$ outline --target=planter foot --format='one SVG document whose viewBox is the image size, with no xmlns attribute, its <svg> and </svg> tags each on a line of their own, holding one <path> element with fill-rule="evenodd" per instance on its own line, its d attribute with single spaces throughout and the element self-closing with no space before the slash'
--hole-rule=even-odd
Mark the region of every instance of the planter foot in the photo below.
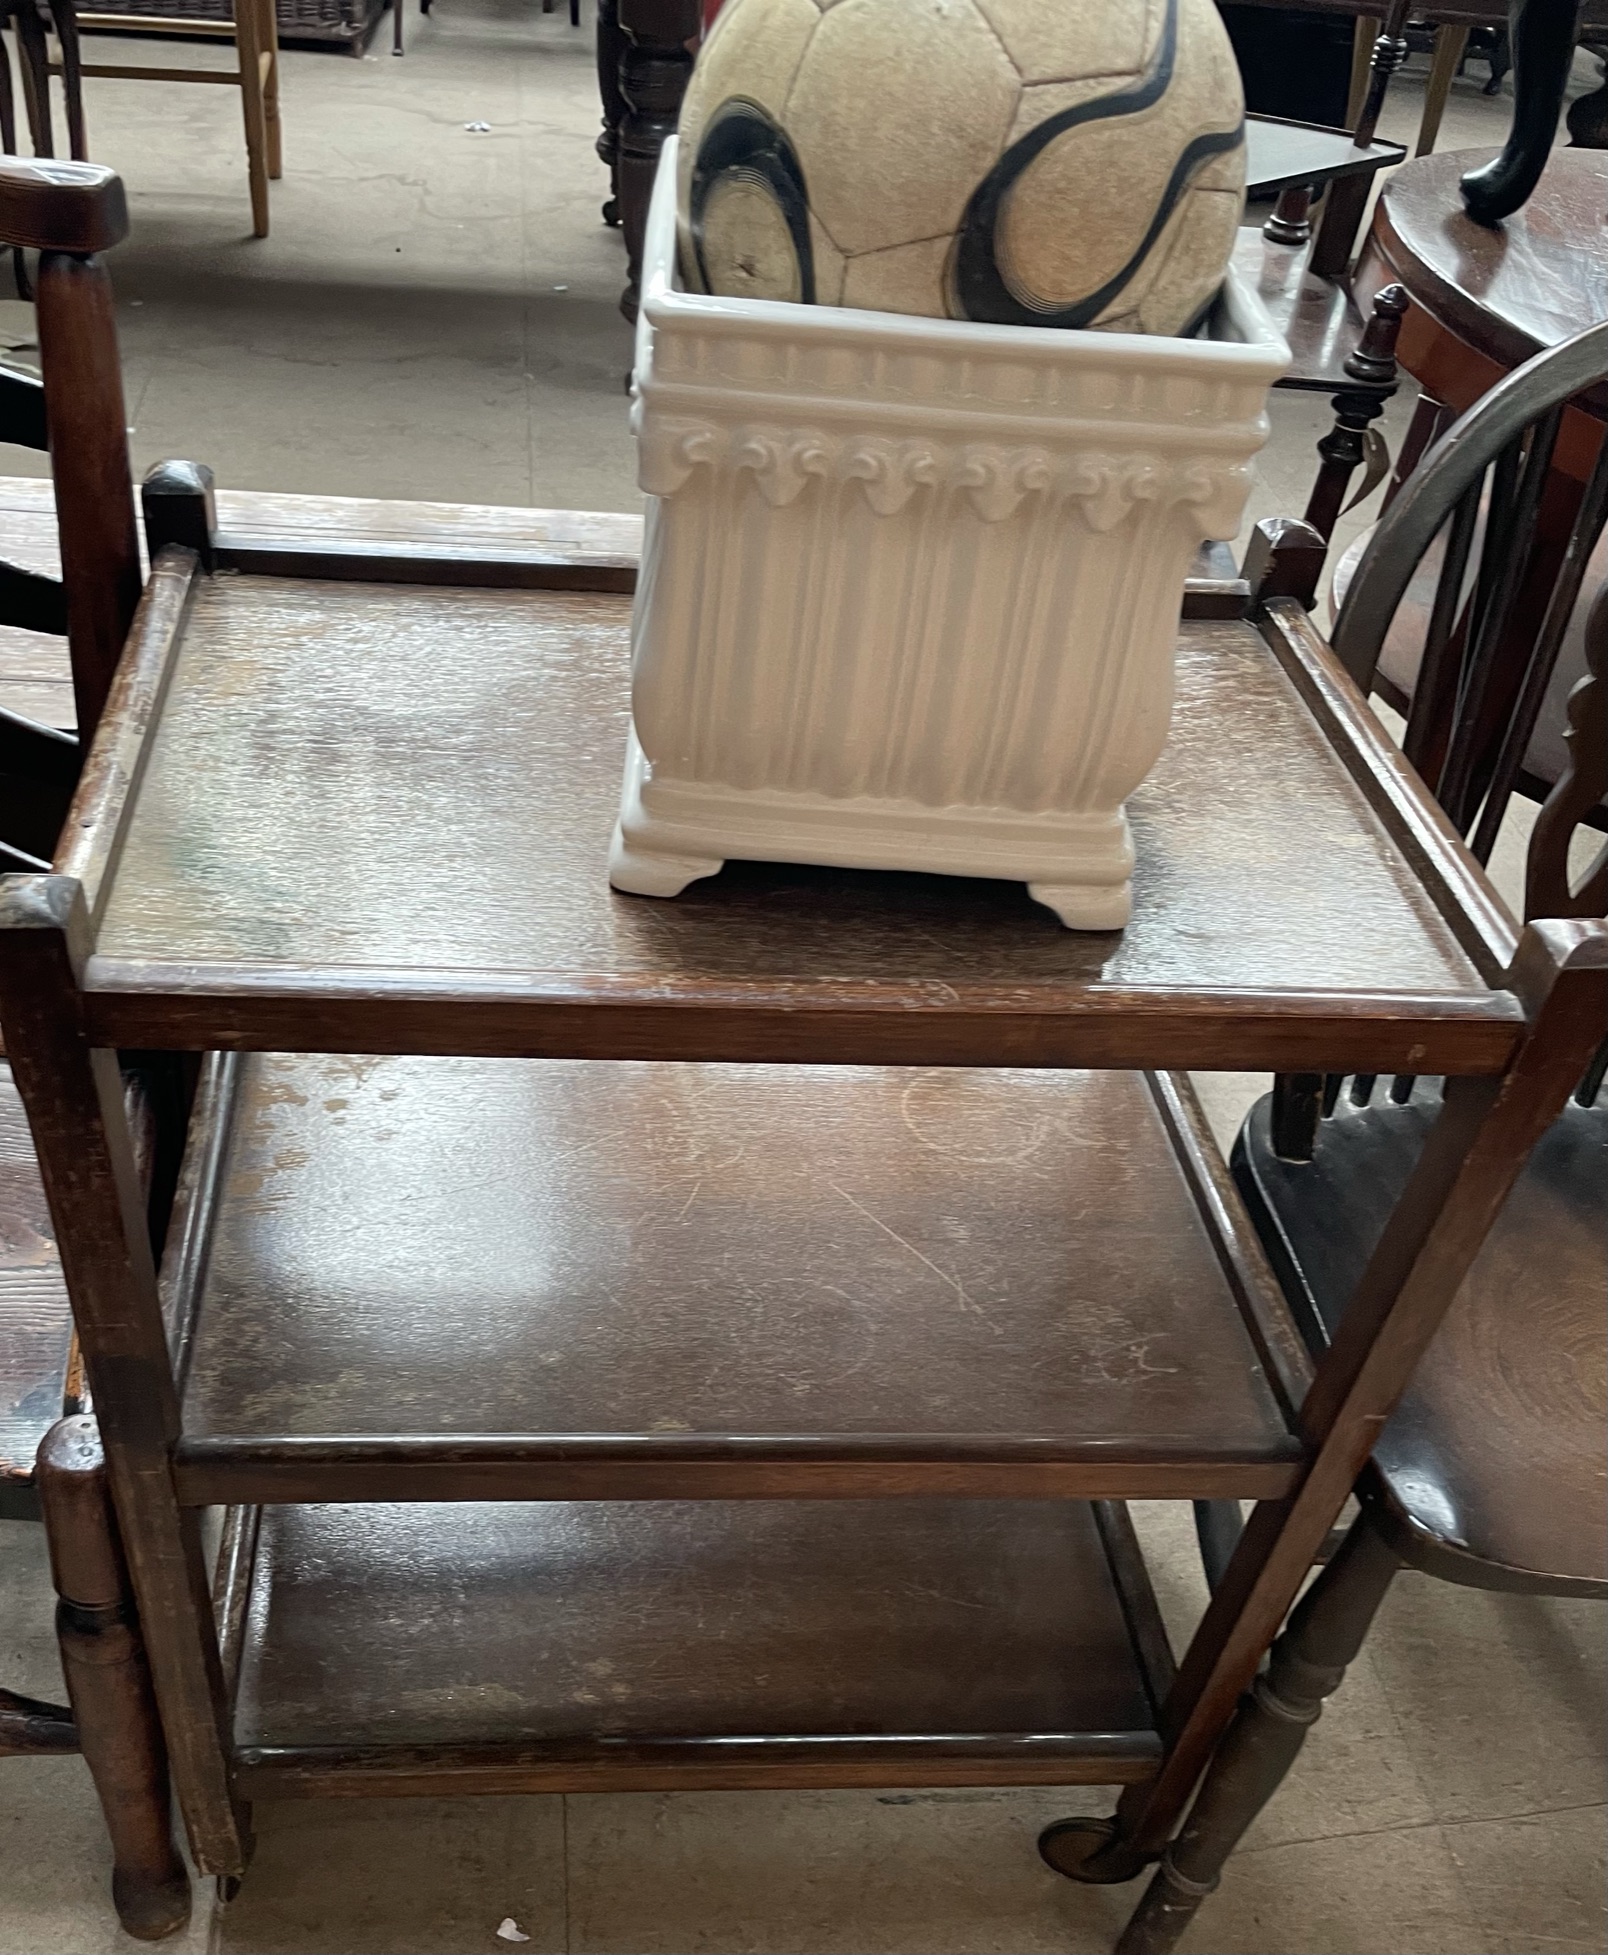
<svg viewBox="0 0 1608 1955">
<path fill-rule="evenodd" d="M 692 881 L 717 874 L 725 865 L 721 858 L 658 853 L 627 845 L 617 828 L 610 850 L 609 881 L 616 890 L 631 894 L 668 898 L 680 894 Z"/>
<path fill-rule="evenodd" d="M 1053 911 L 1066 928 L 1087 931 L 1109 931 L 1123 929 L 1130 920 L 1132 906 L 1131 883 L 1126 881 L 1116 884 L 1090 884 L 1032 881 L 1027 886 L 1030 896 Z"/>
</svg>

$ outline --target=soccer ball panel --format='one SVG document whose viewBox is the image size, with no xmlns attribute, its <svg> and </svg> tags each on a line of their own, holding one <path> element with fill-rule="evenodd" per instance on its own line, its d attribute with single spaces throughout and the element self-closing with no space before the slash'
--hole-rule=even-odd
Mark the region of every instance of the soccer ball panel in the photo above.
<svg viewBox="0 0 1608 1955">
<path fill-rule="evenodd" d="M 828 305 L 844 304 L 843 287 L 846 261 L 812 211 L 808 220 L 813 262 L 816 303 Z"/>
<path fill-rule="evenodd" d="M 1153 0 L 1119 0 L 1119 4 L 1090 5 L 1074 0 L 976 0 L 977 5 L 1002 43 L 1025 83 L 1133 75 L 1143 69 L 1154 37 Z"/>
<path fill-rule="evenodd" d="M 1013 117 L 1019 89 L 1018 75 L 971 0 L 840 0 L 823 16 L 799 70 L 785 108 L 785 121 L 798 149 L 811 206 L 841 250 L 850 255 L 954 232 L 972 188 L 995 162 Z"/>
<path fill-rule="evenodd" d="M 697 60 L 686 91 L 678 125 L 680 140 L 677 158 L 678 249 L 684 279 L 694 290 L 703 288 L 690 231 L 693 176 L 701 144 L 712 117 L 734 96 L 753 103 L 779 122 L 795 74 L 821 18 L 814 0 L 728 0 Z M 706 244 L 704 257 L 716 290 L 730 296 L 751 291 L 745 276 L 729 289 L 722 282 Z M 761 210 L 757 221 L 769 228 L 769 220 Z M 735 223 L 735 208 L 726 214 Z M 729 223 L 723 235 L 733 236 Z"/>
<path fill-rule="evenodd" d="M 731 95 L 753 102 L 779 121 L 800 62 L 821 18 L 814 0 L 728 0 L 696 62 L 686 90 L 678 123 L 678 209 L 687 212 L 691 178 L 700 143 L 709 119 Z"/>
<path fill-rule="evenodd" d="M 1023 135 L 1051 116 L 1086 102 L 1107 96 L 1120 81 L 1114 83 L 1110 76 L 1095 76 L 1080 80 L 1034 84 L 1023 89 L 1006 143 L 1007 149 Z"/>
<path fill-rule="evenodd" d="M 1222 280 L 1224 259 L 1231 253 L 1242 212 L 1243 196 L 1238 190 L 1196 188 L 1175 212 L 1145 268 L 1155 267 L 1138 305 L 1140 330 L 1156 333 L 1175 332 L 1192 320 L 1211 300 Z"/>
<path fill-rule="evenodd" d="M 702 212 L 702 258 L 713 274 L 719 266 L 720 290 L 726 295 L 797 303 L 803 296 L 803 271 L 786 216 L 767 185 L 735 175 L 715 182 Z"/>
<path fill-rule="evenodd" d="M 856 256 L 846 261 L 841 301 L 844 305 L 925 316 L 943 316 L 947 308 L 947 268 L 953 238 L 937 237 Z"/>
<path fill-rule="evenodd" d="M 1148 264 L 1135 264 L 1155 215 L 1173 198 L 1188 212 L 1196 209 L 1188 191 L 1208 168 L 1216 185 L 1243 185 L 1243 143 L 1233 139 L 1242 119 L 1242 99 L 1231 49 L 1209 0 L 1179 0 L 1173 82 L 1149 106 L 1134 112 L 1093 115 L 1054 136 L 1019 174 L 1002 199 L 994 234 L 995 260 L 1010 295 L 1031 311 L 1056 314 L 1089 300 L 1116 279 L 1124 281 L 1088 323 L 1134 302 L 1126 288 L 1146 272 Z M 1233 240 L 1215 220 L 1206 224 L 1195 262 L 1216 253 L 1218 280 Z M 1214 141 L 1229 147 L 1198 156 L 1183 183 L 1176 180 L 1191 144 Z M 1189 228 L 1194 219 L 1173 211 L 1148 249 L 1154 254 L 1166 233 Z M 1174 331 L 1187 322 L 1195 306 L 1179 311 L 1158 299 L 1155 303 Z M 1127 90 L 1119 82 L 1112 91 L 1118 101 Z"/>
</svg>

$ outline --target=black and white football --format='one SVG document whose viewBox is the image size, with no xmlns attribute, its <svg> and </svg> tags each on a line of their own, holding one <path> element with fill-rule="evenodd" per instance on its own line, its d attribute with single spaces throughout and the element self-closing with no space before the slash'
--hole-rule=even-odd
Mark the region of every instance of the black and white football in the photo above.
<svg viewBox="0 0 1608 1955">
<path fill-rule="evenodd" d="M 1212 0 L 729 0 L 696 62 L 681 115 L 678 187 L 683 278 L 693 290 L 1013 324 L 1171 334 L 1186 330 L 1210 303 L 1224 276 L 1244 200 L 1243 96 L 1234 55 Z"/>
</svg>

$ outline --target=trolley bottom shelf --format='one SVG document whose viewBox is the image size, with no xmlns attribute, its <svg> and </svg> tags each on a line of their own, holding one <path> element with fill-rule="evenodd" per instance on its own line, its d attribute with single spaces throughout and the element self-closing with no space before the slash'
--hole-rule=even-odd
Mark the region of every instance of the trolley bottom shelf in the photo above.
<svg viewBox="0 0 1608 1955">
<path fill-rule="evenodd" d="M 237 1677 L 235 1740 L 240 1789 L 248 1797 L 523 1791 L 1126 1782 L 1150 1777 L 1160 1758 L 1158 1710 L 1172 1662 L 1125 1508 L 1115 1503 L 911 1500 L 279 1506 L 261 1509 L 255 1556 L 239 1552 L 224 1609 L 226 1673 Z"/>
</svg>

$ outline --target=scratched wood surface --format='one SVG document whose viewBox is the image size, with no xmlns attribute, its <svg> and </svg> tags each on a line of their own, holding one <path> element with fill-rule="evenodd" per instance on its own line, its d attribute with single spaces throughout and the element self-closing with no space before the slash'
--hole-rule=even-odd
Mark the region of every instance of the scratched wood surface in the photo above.
<svg viewBox="0 0 1608 1955">
<path fill-rule="evenodd" d="M 265 1511 L 238 1698 L 236 1736 L 244 1783 L 264 1791 L 280 1752 L 280 1792 L 328 1782 L 342 1766 L 407 1772 L 410 1747 L 493 1745 L 522 1761 L 511 1783 L 531 1788 L 545 1756 L 558 1785 L 653 1783 L 652 1767 L 681 1766 L 675 1783 L 942 1783 L 1014 1775 L 1110 1781 L 1150 1770 L 1159 1751 L 1152 1711 L 1090 1508 L 1078 1502 L 764 1502 L 275 1507 Z M 835 1739 L 790 1762 L 775 1762 L 790 1740 Z M 1000 1734 L 1057 1734 L 1035 1773 L 1032 1742 Z M 475 1785 L 468 1751 L 451 1779 L 462 1790 Z M 970 1739 L 971 1764 L 952 1762 Z"/>
<path fill-rule="evenodd" d="M 98 941 L 98 982 L 203 988 L 235 966 L 283 986 L 338 971 L 494 981 L 534 974 L 583 1000 L 599 982 L 853 981 L 933 1010 L 939 987 L 1172 992 L 1180 998 L 1341 996 L 1452 999 L 1454 1011 L 1488 1011 L 1490 992 L 1258 637 L 1237 621 L 1188 621 L 1181 632 L 1177 710 L 1169 749 L 1131 807 L 1138 851 L 1135 920 L 1122 934 L 1067 933 L 1016 884 L 738 864 L 669 903 L 612 894 L 605 879 L 628 702 L 628 601 L 608 594 L 412 590 L 231 576 L 200 589 Z"/>
<path fill-rule="evenodd" d="M 1096 1461 L 1116 1475 L 1124 1462 L 1184 1461 L 1274 1491 L 1299 1455 L 1149 1086 L 1134 1074 L 806 1068 L 265 1055 L 243 1061 L 189 1362 L 183 1450 L 191 1458 L 216 1439 L 512 1433 L 582 1436 L 591 1455 L 614 1439 L 658 1445 L 735 1435 L 779 1458 L 878 1458 L 889 1439 L 917 1457 Z"/>
</svg>

